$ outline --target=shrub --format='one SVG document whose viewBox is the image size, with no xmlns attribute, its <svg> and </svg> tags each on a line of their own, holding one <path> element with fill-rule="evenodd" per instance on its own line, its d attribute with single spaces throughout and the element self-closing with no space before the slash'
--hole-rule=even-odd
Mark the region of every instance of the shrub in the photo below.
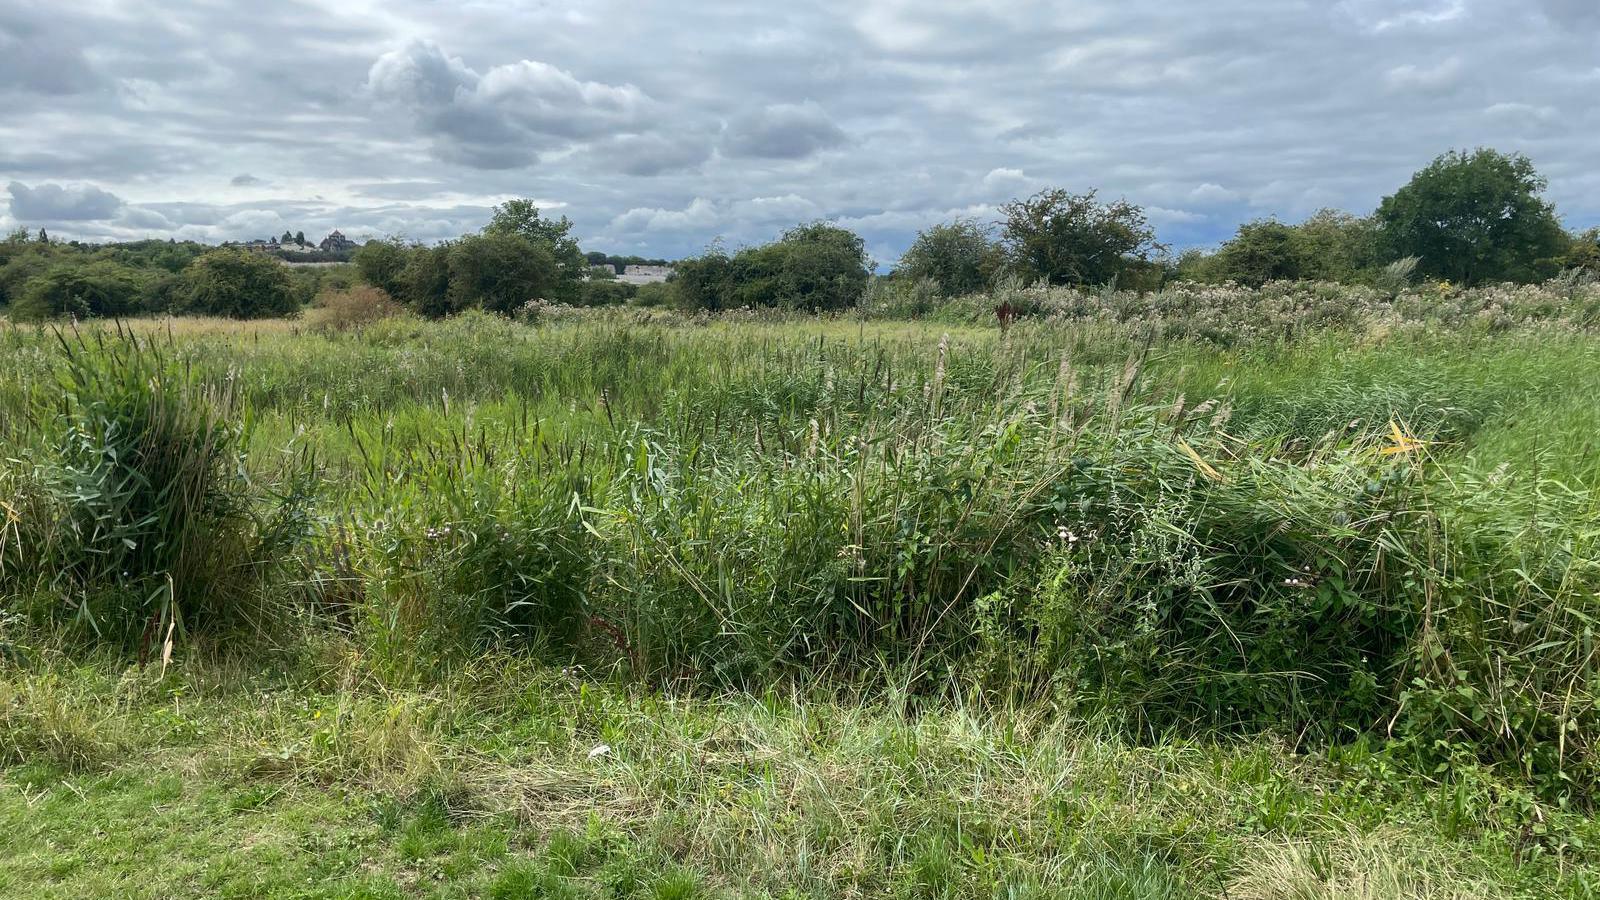
<svg viewBox="0 0 1600 900">
<path fill-rule="evenodd" d="M 271 257 L 238 249 L 225 248 L 212 251 L 197 259 L 184 271 L 189 290 L 184 310 L 197 314 L 242 319 L 287 316 L 299 311 L 289 274 L 281 262 Z"/>
<path fill-rule="evenodd" d="M 1301 246 L 1295 229 L 1274 220 L 1267 220 L 1242 224 L 1233 238 L 1225 242 L 1210 261 L 1209 271 L 1214 280 L 1235 282 L 1257 288 L 1269 281 L 1298 280 L 1309 274 L 1312 264 Z"/>
<path fill-rule="evenodd" d="M 11 315 L 22 320 L 39 320 L 64 316 L 91 318 L 126 316 L 141 311 L 143 288 L 138 272 L 105 260 L 86 264 L 75 260 L 59 262 L 43 274 L 28 280 L 11 308 Z"/>
<path fill-rule="evenodd" d="M 314 307 L 307 316 L 307 323 L 320 330 L 341 331 L 359 330 L 377 321 L 403 314 L 405 310 L 384 292 L 374 287 L 362 286 L 344 290 L 325 291 L 318 297 Z"/>
<path fill-rule="evenodd" d="M 676 285 L 671 282 L 657 282 L 638 285 L 629 301 L 630 305 L 649 308 L 660 307 L 670 307 L 678 305 L 679 299 Z"/>
<path fill-rule="evenodd" d="M 620 305 L 632 301 L 638 291 L 639 286 L 613 280 L 598 280 L 592 279 L 581 283 L 578 295 L 579 306 L 592 306 Z"/>
<path fill-rule="evenodd" d="M 1141 208 L 1122 199 L 1108 204 L 1099 202 L 1094 191 L 1077 195 L 1056 188 L 1004 205 L 1001 211 L 1004 218 L 1002 241 L 1008 255 L 1011 272 L 1029 281 L 1044 280 L 1055 285 L 1102 285 L 1114 283 L 1124 271 L 1163 250 Z"/>
<path fill-rule="evenodd" d="M 451 244 L 447 242 L 433 246 L 414 246 L 407 252 L 405 265 L 400 274 L 400 293 L 395 295 L 417 314 L 429 318 L 441 318 L 466 309 L 464 291 L 452 293 L 449 263 Z"/>
</svg>

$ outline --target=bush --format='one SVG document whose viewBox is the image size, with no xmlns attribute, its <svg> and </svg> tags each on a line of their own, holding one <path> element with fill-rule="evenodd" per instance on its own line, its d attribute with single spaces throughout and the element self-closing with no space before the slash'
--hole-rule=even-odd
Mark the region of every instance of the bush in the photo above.
<svg viewBox="0 0 1600 900">
<path fill-rule="evenodd" d="M 362 286 L 343 290 L 324 291 L 317 299 L 314 307 L 307 315 L 308 324 L 320 330 L 341 332 L 361 329 L 375 322 L 402 314 L 406 311 L 384 292 L 374 287 Z"/>
<path fill-rule="evenodd" d="M 242 319 L 266 318 L 292 315 L 299 310 L 290 276 L 283 263 L 271 257 L 238 249 L 225 248 L 210 252 L 195 260 L 184 272 L 189 289 L 184 311 L 197 314 Z"/>
<path fill-rule="evenodd" d="M 1010 272 L 1028 281 L 1044 280 L 1054 285 L 1111 285 L 1130 267 L 1150 261 L 1153 255 L 1163 251 L 1141 208 L 1122 199 L 1108 204 L 1099 202 L 1094 191 L 1077 195 L 1056 188 L 1004 205 L 1001 211 L 1004 218 L 1002 241 L 1008 255 Z"/>
<path fill-rule="evenodd" d="M 676 284 L 670 281 L 641 284 L 637 287 L 629 301 L 630 305 L 649 308 L 662 307 L 673 307 L 680 303 Z"/>
<path fill-rule="evenodd" d="M 144 291 L 139 273 L 115 263 L 105 261 L 87 262 L 56 262 L 48 271 L 28 281 L 11 308 L 11 315 L 22 320 L 39 320 L 64 316 L 79 318 L 118 317 L 140 312 Z"/>
<path fill-rule="evenodd" d="M 1210 261 L 1209 273 L 1214 281 L 1232 281 L 1257 288 L 1269 281 L 1302 279 L 1309 274 L 1312 264 L 1301 246 L 1294 228 L 1272 220 L 1241 224 L 1236 235 L 1224 244 Z"/>
<path fill-rule="evenodd" d="M 427 318 L 441 318 L 466 309 L 464 292 L 459 291 L 452 293 L 449 263 L 451 244 L 447 242 L 432 246 L 414 246 L 407 252 L 405 265 L 400 274 L 400 293 L 394 295 L 416 313 Z"/>
<path fill-rule="evenodd" d="M 581 283 L 577 302 L 583 306 L 597 306 L 620 305 L 632 301 L 636 295 L 639 286 L 613 280 L 593 279 Z"/>
</svg>

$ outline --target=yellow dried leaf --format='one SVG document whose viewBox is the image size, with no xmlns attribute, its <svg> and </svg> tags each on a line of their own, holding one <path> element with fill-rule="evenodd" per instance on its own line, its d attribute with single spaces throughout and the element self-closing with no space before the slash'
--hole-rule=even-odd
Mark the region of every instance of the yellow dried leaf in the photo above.
<svg viewBox="0 0 1600 900">
<path fill-rule="evenodd" d="M 1178 445 L 1204 475 L 1214 481 L 1220 482 L 1225 481 L 1221 473 L 1208 463 L 1182 438 L 1177 438 Z"/>
</svg>

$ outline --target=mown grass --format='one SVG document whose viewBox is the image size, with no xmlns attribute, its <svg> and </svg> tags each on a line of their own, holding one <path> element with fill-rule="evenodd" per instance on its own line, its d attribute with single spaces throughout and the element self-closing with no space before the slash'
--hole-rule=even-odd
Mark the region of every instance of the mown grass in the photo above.
<svg viewBox="0 0 1600 900">
<path fill-rule="evenodd" d="M 1598 705 L 1592 633 L 1600 580 L 1593 432 L 1600 342 L 1534 294 L 1403 318 L 1360 314 L 1364 298 L 1324 297 L 1337 316 L 1265 295 L 1217 329 L 1199 330 L 1216 296 L 1164 325 L 1067 314 L 996 328 L 839 318 L 582 313 L 519 324 L 475 315 L 429 325 L 396 315 L 329 329 L 291 324 L 137 323 L 129 336 L 0 329 L 0 592 L 0 748 L 5 894 L 382 896 L 1527 897 L 1592 895 Z M 1539 309 L 1538 319 L 1478 328 L 1461 309 Z M 116 621 L 86 628 L 85 606 Z"/>
<path fill-rule="evenodd" d="M 1556 850 L 1507 826 L 1516 812 L 1486 773 L 1467 771 L 1436 779 L 1395 772 L 1392 761 L 1355 747 L 1307 755 L 1275 742 L 1168 741 L 1148 747 L 1022 708 L 988 709 L 957 703 L 925 708 L 906 695 L 851 699 L 830 694 L 711 698 L 665 696 L 562 674 L 514 659 L 482 660 L 446 685 L 424 691 L 356 687 L 356 673 L 335 668 L 322 684 L 195 661 L 178 670 L 46 682 L 110 710 L 97 727 L 71 738 L 95 764 L 65 766 L 42 757 L 7 768 L 0 803 L 0 881 L 9 896 L 497 896 L 1384 897 L 1588 897 L 1593 876 L 1572 847 Z M 1570 842 L 1594 839 L 1594 823 L 1568 812 L 1544 824 Z M 8 728 L 49 729 L 42 720 L 16 721 L 38 697 L 6 704 Z M 141 748 L 133 759 L 115 754 L 121 745 Z"/>
</svg>

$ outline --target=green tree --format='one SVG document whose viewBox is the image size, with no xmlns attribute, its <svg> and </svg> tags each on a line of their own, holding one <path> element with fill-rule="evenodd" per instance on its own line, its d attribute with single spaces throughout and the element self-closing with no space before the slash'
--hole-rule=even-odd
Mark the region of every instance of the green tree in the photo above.
<svg viewBox="0 0 1600 900">
<path fill-rule="evenodd" d="M 38 320 L 63 316 L 87 318 L 124 316 L 139 312 L 143 286 L 138 271 L 107 260 L 91 262 L 60 261 L 46 272 L 28 281 L 11 308 L 11 314 L 21 320 Z"/>
<path fill-rule="evenodd" d="M 41 227 L 38 232 L 38 243 L 45 244 L 50 244 L 50 239 L 44 227 Z"/>
<path fill-rule="evenodd" d="M 1097 201 L 1095 191 L 1077 195 L 1056 188 L 1007 204 L 1000 209 L 1004 218 L 1002 238 L 1013 271 L 1028 279 L 1045 279 L 1057 285 L 1097 285 L 1111 283 L 1131 267 L 1149 264 L 1151 258 L 1166 248 L 1158 244 L 1141 208 L 1122 199 L 1106 205 Z"/>
<path fill-rule="evenodd" d="M 279 241 L 280 244 L 290 244 L 293 240 L 293 236 L 287 229 L 281 237 Z"/>
<path fill-rule="evenodd" d="M 870 277 L 871 266 L 862 238 L 845 229 L 823 222 L 795 226 L 776 241 L 761 246 L 746 248 L 731 256 L 715 245 L 701 256 L 678 261 L 672 282 L 676 297 L 684 308 L 714 310 L 735 308 L 784 306 L 812 310 L 838 310 L 857 305 Z"/>
<path fill-rule="evenodd" d="M 396 295 L 418 314 L 430 318 L 440 318 L 457 312 L 466 307 L 454 305 L 457 298 L 450 291 L 450 280 L 449 258 L 452 242 L 445 242 L 432 246 L 413 246 L 406 253 L 405 264 L 399 276 L 400 292 Z"/>
<path fill-rule="evenodd" d="M 303 231 L 297 231 L 294 236 L 294 242 L 298 245 L 305 245 L 307 242 Z"/>
<path fill-rule="evenodd" d="M 1600 227 L 1596 227 L 1570 237 L 1569 245 L 1562 262 L 1564 268 L 1582 269 L 1600 276 Z"/>
<path fill-rule="evenodd" d="M 408 259 L 409 248 L 398 239 L 370 240 L 353 253 L 352 262 L 363 281 L 387 293 L 393 298 L 405 302 L 403 276 Z"/>
<path fill-rule="evenodd" d="M 465 237 L 450 246 L 447 259 L 449 282 L 447 292 L 452 310 L 480 306 L 486 310 L 508 315 L 530 300 L 548 298 L 560 280 L 560 269 L 554 256 L 547 246 L 536 243 L 517 233 L 490 233 Z"/>
<path fill-rule="evenodd" d="M 286 316 L 298 311 L 290 278 L 282 263 L 272 257 L 237 249 L 225 248 L 209 252 L 195 260 L 184 272 L 188 285 L 186 310 L 198 314 L 244 319 Z"/>
<path fill-rule="evenodd" d="M 1497 281 L 1530 281 L 1546 275 L 1563 249 L 1564 235 L 1552 205 L 1540 197 L 1547 183 L 1525 156 L 1481 148 L 1470 153 L 1450 151 L 1413 176 L 1410 182 L 1382 201 L 1376 215 L 1390 257 L 1417 256 L 1421 274 L 1468 285 Z"/>
<path fill-rule="evenodd" d="M 560 282 L 553 290 L 568 300 L 576 294 L 577 286 L 587 272 L 588 261 L 575 238 L 571 237 L 572 223 L 564 216 L 556 220 L 543 217 L 534 202 L 528 199 L 515 199 L 493 207 L 490 223 L 482 230 L 484 234 L 518 234 L 535 244 L 546 246 L 560 267 Z"/>
<path fill-rule="evenodd" d="M 1214 280 L 1236 282 L 1240 284 L 1257 287 L 1269 281 L 1280 280 L 1298 280 L 1306 277 L 1313 267 L 1307 256 L 1306 249 L 1295 228 L 1270 219 L 1242 224 L 1233 238 L 1226 242 L 1208 262 L 1209 272 Z"/>
<path fill-rule="evenodd" d="M 987 286 L 998 265 L 998 250 L 990 240 L 987 230 L 975 220 L 966 218 L 934 226 L 920 232 L 899 263 L 897 273 L 913 279 L 927 278 L 939 285 L 940 293 L 946 296 L 958 296 L 979 292 Z"/>
<path fill-rule="evenodd" d="M 734 284 L 732 259 L 720 246 L 714 245 L 702 255 L 681 260 L 675 267 L 673 277 L 674 297 L 682 307 L 689 309 L 716 311 L 734 306 L 733 293 Z"/>
<path fill-rule="evenodd" d="M 778 303 L 804 309 L 835 310 L 850 308 L 858 304 L 870 277 L 871 262 L 865 251 L 864 239 L 848 230 L 822 221 L 789 229 L 775 246 L 781 249 L 780 279 Z"/>
<path fill-rule="evenodd" d="M 1339 210 L 1323 209 L 1293 228 L 1305 269 L 1301 277 L 1328 281 L 1349 282 L 1360 280 L 1368 273 L 1380 268 L 1387 262 L 1381 250 L 1377 223 L 1372 216 L 1360 217 Z"/>
</svg>

